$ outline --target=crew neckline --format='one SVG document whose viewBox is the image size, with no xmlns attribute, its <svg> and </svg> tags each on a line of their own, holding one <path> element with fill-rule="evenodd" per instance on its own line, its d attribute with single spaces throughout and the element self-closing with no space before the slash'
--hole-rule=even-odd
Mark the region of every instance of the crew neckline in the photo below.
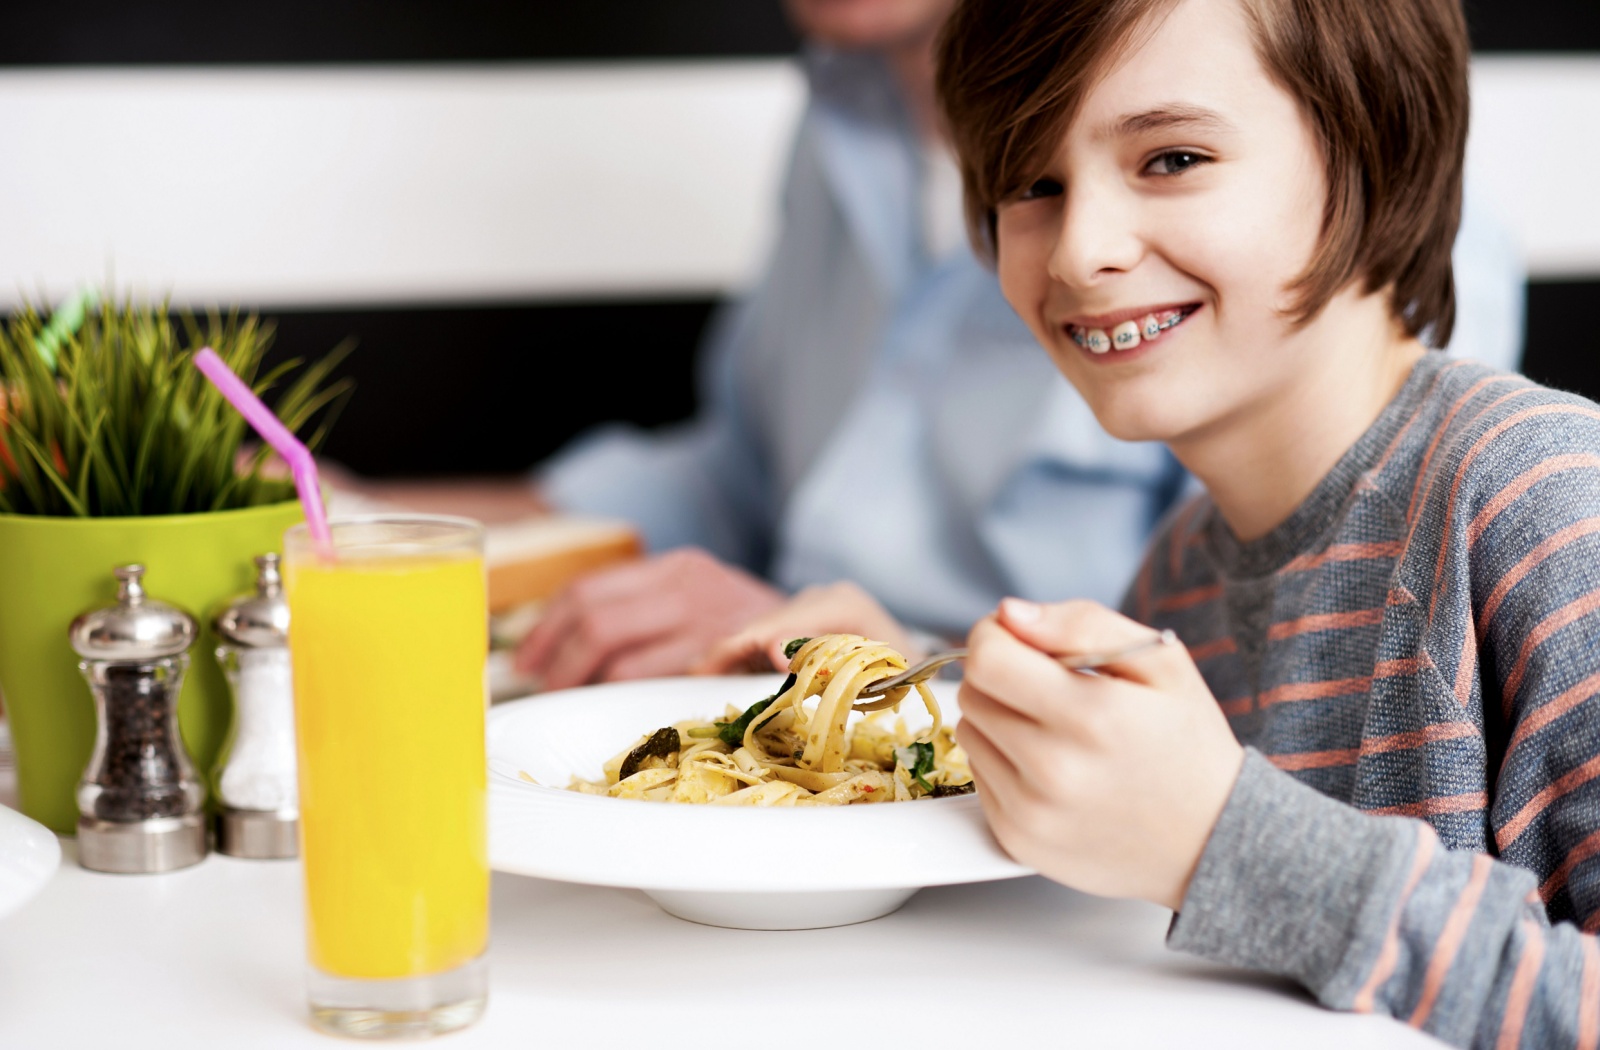
<svg viewBox="0 0 1600 1050">
<path fill-rule="evenodd" d="M 1269 575 L 1312 547 L 1320 537 L 1337 526 L 1340 511 L 1348 501 L 1362 475 L 1371 470 L 1400 433 L 1430 388 L 1432 378 L 1451 362 L 1445 352 L 1429 350 L 1414 366 L 1400 389 L 1363 434 L 1351 445 L 1313 490 L 1283 522 L 1258 539 L 1242 543 L 1212 502 L 1206 528 L 1206 542 L 1212 557 L 1225 578 L 1246 579 Z"/>
</svg>

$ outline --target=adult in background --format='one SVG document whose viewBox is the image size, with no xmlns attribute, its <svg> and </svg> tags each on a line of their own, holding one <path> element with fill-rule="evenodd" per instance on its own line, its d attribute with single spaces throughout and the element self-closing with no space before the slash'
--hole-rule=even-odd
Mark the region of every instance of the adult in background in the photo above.
<svg viewBox="0 0 1600 1050">
<path fill-rule="evenodd" d="M 518 666 L 553 687 L 691 671 L 711 645 L 805 586 L 852 579 L 900 621 L 932 635 L 961 635 L 1008 593 L 1038 600 L 1086 597 L 1113 603 L 1131 576 L 1148 536 L 1185 481 L 1160 446 L 1126 444 L 1106 436 L 1076 393 L 1055 372 L 965 241 L 957 171 L 933 115 L 933 44 L 952 0 L 786 0 L 788 13 L 808 43 L 802 59 L 811 92 L 786 178 L 780 236 L 759 286 L 720 317 L 703 360 L 700 416 L 664 434 L 611 425 L 580 438 L 539 472 L 540 498 L 559 510 L 622 517 L 639 525 L 655 557 L 580 580 L 557 600 L 518 650 Z M 1513 369 L 1520 354 L 1524 276 L 1498 233 L 1469 215 L 1456 249 L 1461 312 L 1455 351 Z M 913 653 L 927 641 L 909 636 L 883 639 Z"/>
</svg>

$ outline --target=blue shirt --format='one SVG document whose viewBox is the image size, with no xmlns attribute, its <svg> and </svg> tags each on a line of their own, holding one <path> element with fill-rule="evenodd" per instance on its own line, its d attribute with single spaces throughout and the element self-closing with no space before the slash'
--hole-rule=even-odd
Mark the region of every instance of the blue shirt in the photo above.
<svg viewBox="0 0 1600 1050">
<path fill-rule="evenodd" d="M 539 478 L 547 500 L 568 511 L 623 517 L 639 524 L 652 550 L 695 544 L 792 589 L 846 578 L 858 582 L 909 626 L 959 635 L 1008 593 L 1043 601 L 1083 596 L 1114 603 L 1134 571 L 1149 534 L 1183 486 L 1185 475 L 1161 445 L 1123 443 L 1106 434 L 1003 298 L 996 277 L 964 247 L 940 259 L 928 252 L 921 216 L 922 150 L 888 70 L 872 55 L 818 52 L 806 56 L 811 92 L 787 174 L 780 237 L 759 286 L 720 317 L 703 360 L 700 415 L 685 426 L 651 434 L 613 424 L 584 436 L 546 465 Z M 1462 296 L 1461 332 L 1494 330 L 1501 344 L 1478 351 L 1491 363 L 1510 367 L 1520 344 L 1522 278 L 1509 253 L 1496 246 L 1482 286 Z M 1473 319 L 1479 312 L 1500 318 L 1492 327 Z"/>
</svg>

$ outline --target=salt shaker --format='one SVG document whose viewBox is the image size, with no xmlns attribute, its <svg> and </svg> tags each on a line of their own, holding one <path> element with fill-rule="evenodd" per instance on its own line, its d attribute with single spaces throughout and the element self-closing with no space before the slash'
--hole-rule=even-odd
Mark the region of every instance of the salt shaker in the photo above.
<svg viewBox="0 0 1600 1050">
<path fill-rule="evenodd" d="M 69 637 L 94 698 L 98 725 L 92 757 L 77 788 L 79 861 L 87 869 L 120 873 L 155 873 L 197 864 L 208 851 L 203 807 L 205 792 L 179 734 L 177 702 L 197 629 L 196 619 L 177 607 L 145 596 L 142 565 L 126 565 L 113 570 L 118 583 L 116 603 L 81 615 L 71 624 Z"/>
<path fill-rule="evenodd" d="M 233 689 L 235 714 L 231 739 L 216 786 L 221 805 L 216 848 L 228 855 L 259 859 L 288 858 L 298 855 L 298 810 L 292 688 L 287 630 L 290 612 L 283 591 L 277 553 L 256 557 L 257 581 L 256 592 L 231 600 L 214 619 L 214 629 L 221 643 L 215 651 Z"/>
</svg>

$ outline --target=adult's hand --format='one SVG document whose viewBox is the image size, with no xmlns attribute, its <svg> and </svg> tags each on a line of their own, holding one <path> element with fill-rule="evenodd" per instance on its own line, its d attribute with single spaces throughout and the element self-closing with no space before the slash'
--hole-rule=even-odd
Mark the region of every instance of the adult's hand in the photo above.
<svg viewBox="0 0 1600 1050">
<path fill-rule="evenodd" d="M 1008 598 L 970 633 L 957 739 L 968 752 L 984 811 L 999 842 L 1017 860 L 1066 885 L 1100 895 L 1142 898 L 1176 910 L 1241 768 L 1243 751 L 1187 651 L 1180 646 L 1159 646 L 1134 653 L 1092 677 L 1063 669 L 1054 656 L 1111 651 L 1149 637 L 1153 631 L 1090 601 L 1043 606 Z"/>
<path fill-rule="evenodd" d="M 852 633 L 880 641 L 899 651 L 913 663 L 924 655 L 911 636 L 871 595 L 853 583 L 842 582 L 803 589 L 791 600 L 759 616 L 741 630 L 719 642 L 692 669 L 692 673 L 721 674 L 739 671 L 787 670 L 790 661 L 782 652 L 789 639 L 828 633 Z"/>
<path fill-rule="evenodd" d="M 696 548 L 681 548 L 641 561 L 594 573 L 576 581 L 557 597 L 518 649 L 514 664 L 521 673 L 539 676 L 548 690 L 601 681 L 611 681 L 685 673 L 716 642 L 784 601 L 784 594 L 769 584 Z"/>
</svg>

